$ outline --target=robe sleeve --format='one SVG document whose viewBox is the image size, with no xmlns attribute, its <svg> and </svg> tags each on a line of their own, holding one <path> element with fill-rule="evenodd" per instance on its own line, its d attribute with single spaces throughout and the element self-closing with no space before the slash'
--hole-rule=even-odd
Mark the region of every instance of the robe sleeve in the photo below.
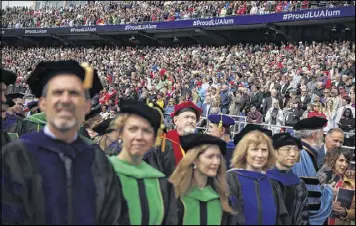
<svg viewBox="0 0 356 226">
<path fill-rule="evenodd" d="M 130 223 L 129 219 L 127 203 L 123 195 L 122 190 L 122 186 L 118 176 L 115 173 L 113 169 L 111 164 L 108 159 L 105 155 L 103 151 L 96 149 L 95 152 L 95 160 L 94 167 L 92 171 L 96 185 L 97 193 L 96 209 L 97 213 L 97 220 L 98 224 L 105 225 L 126 225 Z"/>
<path fill-rule="evenodd" d="M 277 182 L 270 180 L 272 187 L 274 198 L 275 203 L 277 208 L 276 225 L 291 225 L 291 222 L 292 224 L 291 218 L 285 205 L 283 197 L 282 192 L 279 186 L 277 186 Z"/>
<path fill-rule="evenodd" d="M 223 218 L 223 222 L 221 223 L 227 224 L 234 222 L 238 225 L 245 225 L 246 220 L 245 217 L 243 209 L 243 198 L 242 193 L 240 187 L 241 186 L 239 182 L 238 177 L 233 171 L 227 173 L 227 180 L 230 194 L 229 197 L 229 202 L 232 207 L 236 213 L 237 214 L 233 216 L 231 215 L 225 215 L 228 213 L 224 213 Z"/>
<path fill-rule="evenodd" d="M 29 153 L 24 145 L 18 140 L 7 144 L 2 150 L 2 172 L 1 170 L 2 178 L 2 219 L 1 221 L 3 225 L 12 224 L 45 224 L 44 211 L 44 200 L 40 177 L 37 175 L 33 157 Z"/>
<path fill-rule="evenodd" d="M 178 211 L 177 202 L 173 185 L 171 183 L 170 184 L 166 178 L 164 178 L 160 180 L 160 184 L 162 196 L 163 196 L 165 213 L 164 218 L 162 224 L 165 225 L 177 225 L 178 223 Z"/>
<path fill-rule="evenodd" d="M 298 225 L 310 225 L 309 219 L 309 215 L 308 196 L 308 192 L 305 184 L 303 180 L 301 180 L 301 183 L 297 186 L 297 190 L 298 202 L 300 202 L 300 206 L 295 210 L 299 211 L 295 217 L 296 221 L 295 224 Z"/>
<path fill-rule="evenodd" d="M 171 141 L 170 141 L 166 139 L 165 150 L 162 154 L 163 158 L 162 157 L 163 172 L 166 176 L 167 178 L 171 176 L 171 175 L 175 169 L 175 159 L 173 147 Z"/>
</svg>

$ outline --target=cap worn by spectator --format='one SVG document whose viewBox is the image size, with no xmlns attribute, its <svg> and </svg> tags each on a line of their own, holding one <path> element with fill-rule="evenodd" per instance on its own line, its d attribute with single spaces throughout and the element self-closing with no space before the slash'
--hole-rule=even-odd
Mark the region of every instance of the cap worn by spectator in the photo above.
<svg viewBox="0 0 356 226">
<path fill-rule="evenodd" d="M 190 150 L 196 147 L 203 145 L 209 144 L 214 145 L 218 145 L 222 154 L 224 155 L 226 152 L 226 142 L 221 139 L 207 134 L 202 134 L 199 133 L 195 134 L 191 134 L 183 136 L 180 136 L 180 141 L 182 149 L 187 153 Z"/>
<path fill-rule="evenodd" d="M 320 117 L 314 116 L 315 117 L 306 118 L 299 121 L 293 126 L 293 129 L 297 131 L 302 130 L 314 130 L 321 129 L 325 126 L 328 121 L 329 120 Z"/>
</svg>

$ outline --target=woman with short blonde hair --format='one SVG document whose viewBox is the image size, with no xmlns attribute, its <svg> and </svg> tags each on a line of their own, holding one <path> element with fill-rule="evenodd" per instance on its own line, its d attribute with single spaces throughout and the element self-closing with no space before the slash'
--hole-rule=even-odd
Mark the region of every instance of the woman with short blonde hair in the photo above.
<svg viewBox="0 0 356 226">
<path fill-rule="evenodd" d="M 252 224 L 257 225 L 291 225 L 291 219 L 284 203 L 280 188 L 275 186 L 265 172 L 275 166 L 275 156 L 271 138 L 259 129 L 252 128 L 249 132 L 249 127 L 245 127 L 240 133 L 244 134 L 239 142 L 235 139 L 236 146 L 231 163 L 232 169 L 227 173 L 232 203 L 234 205 L 240 204 L 246 220 L 246 225 Z"/>
<path fill-rule="evenodd" d="M 241 213 L 239 218 L 229 203 L 229 191 L 226 179 L 226 167 L 224 158 L 222 156 L 226 151 L 226 142 L 216 137 L 205 134 L 191 134 L 180 137 L 181 145 L 186 153 L 169 180 L 174 185 L 176 196 L 178 199 L 178 217 L 180 225 L 208 225 L 212 224 L 219 225 L 231 224 L 236 225 L 238 220 L 244 225 L 244 218 Z"/>
</svg>

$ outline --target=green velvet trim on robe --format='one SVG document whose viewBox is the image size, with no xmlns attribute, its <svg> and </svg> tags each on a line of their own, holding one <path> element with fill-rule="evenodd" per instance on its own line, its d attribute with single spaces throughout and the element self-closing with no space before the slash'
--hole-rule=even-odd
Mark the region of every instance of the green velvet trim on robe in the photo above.
<svg viewBox="0 0 356 226">
<path fill-rule="evenodd" d="M 149 225 L 158 225 L 162 224 L 164 216 L 164 204 L 160 186 L 159 179 L 165 177 L 165 175 L 159 171 L 155 169 L 143 161 L 140 165 L 135 166 L 121 160 L 116 156 L 111 156 L 109 158 L 117 175 L 119 175 L 122 186 L 124 196 L 127 201 L 128 206 L 129 210 L 129 217 L 131 225 L 141 225 L 142 213 L 140 210 L 142 210 L 140 201 L 140 197 L 137 179 L 143 179 L 146 195 L 145 199 L 148 201 L 149 211 Z"/>
<path fill-rule="evenodd" d="M 188 193 L 181 198 L 181 202 L 183 203 L 184 208 L 183 225 L 200 225 L 200 202 L 207 202 L 207 225 L 220 225 L 221 223 L 223 212 L 221 204 L 219 195 L 213 189 L 211 186 L 208 186 L 203 189 L 198 189 L 200 188 L 195 187 Z"/>
</svg>

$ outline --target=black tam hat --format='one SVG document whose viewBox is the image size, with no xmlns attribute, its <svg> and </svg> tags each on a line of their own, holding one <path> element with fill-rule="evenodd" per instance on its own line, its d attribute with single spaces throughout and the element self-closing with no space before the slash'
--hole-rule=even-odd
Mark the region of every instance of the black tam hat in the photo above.
<svg viewBox="0 0 356 226">
<path fill-rule="evenodd" d="M 207 134 L 202 134 L 198 133 L 196 134 L 192 134 L 181 136 L 180 135 L 180 140 L 181 146 L 185 152 L 186 152 L 195 147 L 202 145 L 209 144 L 214 145 L 218 145 L 222 154 L 224 155 L 226 152 L 226 142 L 221 139 Z"/>
</svg>

